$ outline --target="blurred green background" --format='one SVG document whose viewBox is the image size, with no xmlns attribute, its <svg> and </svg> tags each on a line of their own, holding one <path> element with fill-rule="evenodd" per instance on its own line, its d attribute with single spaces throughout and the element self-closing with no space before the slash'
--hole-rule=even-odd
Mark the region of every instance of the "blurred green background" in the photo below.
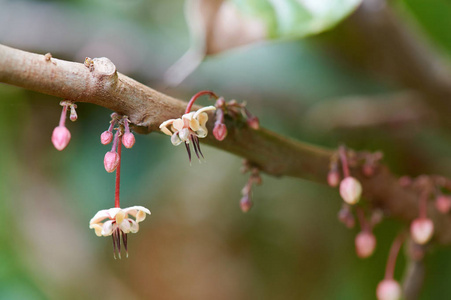
<svg viewBox="0 0 451 300">
<path fill-rule="evenodd" d="M 254 208 L 245 215 L 239 209 L 240 192 L 248 177 L 239 173 L 242 159 L 207 146 L 203 147 L 207 163 L 188 162 L 184 149 L 173 147 L 167 137 L 159 134 L 139 135 L 133 149 L 123 151 L 121 206 L 143 205 L 153 212 L 141 226 L 139 233 L 129 235 L 129 259 L 113 260 L 111 238 L 97 238 L 88 227 L 89 220 L 97 211 L 114 205 L 114 175 L 105 173 L 102 156 L 111 148 L 100 144 L 99 136 L 108 126 L 110 110 L 88 104 L 78 104 L 79 121 L 67 125 L 73 137 L 66 150 L 59 152 L 52 147 L 50 136 L 59 119 L 61 99 L 0 84 L 0 218 L 4 225 L 0 227 L 0 299 L 374 299 L 377 284 L 382 278 L 391 241 L 403 225 L 389 218 L 374 230 L 379 244 L 373 257 L 362 261 L 354 253 L 354 238 L 359 228 L 348 229 L 336 220 L 341 203 L 337 190 L 303 180 L 263 176 L 263 185 L 253 189 Z M 451 138 L 422 97 L 415 90 L 376 68 L 372 69 L 362 63 L 370 53 L 358 52 L 366 37 L 352 34 L 355 29 L 354 16 L 327 32 L 302 39 L 274 40 L 209 56 L 180 86 L 166 89 L 163 74 L 189 47 L 190 41 L 181 0 L 128 0 L 14 1 L 0 0 L 0 43 L 27 51 L 52 54 L 57 58 L 81 62 L 87 57 L 109 57 L 121 72 L 171 96 L 186 99 L 199 90 L 210 89 L 226 98 L 247 101 L 249 109 L 259 116 L 262 126 L 293 138 L 332 148 L 343 142 L 358 150 L 383 150 L 384 160 L 398 175 L 429 173 L 451 176 Z M 451 4 L 443 0 L 406 0 L 388 2 L 395 16 L 433 49 L 435 55 L 447 65 L 451 49 L 450 20 Z M 436 246 L 426 258 L 426 281 L 420 299 L 446 299 L 450 292 L 451 261 L 449 248 Z M 401 280 L 405 264 L 402 252 L 396 270 L 396 278 Z"/>
</svg>

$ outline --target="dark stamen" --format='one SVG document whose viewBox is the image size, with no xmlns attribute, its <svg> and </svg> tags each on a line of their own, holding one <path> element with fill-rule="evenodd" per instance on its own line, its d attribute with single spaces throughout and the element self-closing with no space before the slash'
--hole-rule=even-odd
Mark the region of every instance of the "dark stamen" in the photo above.
<svg viewBox="0 0 451 300">
<path fill-rule="evenodd" d="M 112 235 L 113 245 L 113 254 L 115 260 L 116 258 L 116 236 L 114 231 Z"/>
<path fill-rule="evenodd" d="M 121 243 L 120 234 L 120 230 L 118 227 L 115 231 L 116 235 L 116 239 L 117 247 L 118 258 L 121 259 Z"/>
<path fill-rule="evenodd" d="M 195 140 L 196 145 L 197 143 L 197 147 L 201 156 L 202 156 L 203 159 L 204 157 L 201 150 L 199 140 L 199 139 L 196 135 Z"/>
<path fill-rule="evenodd" d="M 189 144 L 186 142 L 185 141 L 185 145 L 188 153 L 189 159 L 190 164 L 191 162 L 191 152 Z"/>
<path fill-rule="evenodd" d="M 123 232 L 122 233 L 122 239 L 126 254 L 126 258 L 128 258 L 128 254 L 127 241 L 127 234 Z"/>
<path fill-rule="evenodd" d="M 195 153 L 199 160 L 200 160 L 200 159 L 197 147 L 195 140 L 195 136 L 193 135 L 191 135 L 191 139 Z"/>
</svg>

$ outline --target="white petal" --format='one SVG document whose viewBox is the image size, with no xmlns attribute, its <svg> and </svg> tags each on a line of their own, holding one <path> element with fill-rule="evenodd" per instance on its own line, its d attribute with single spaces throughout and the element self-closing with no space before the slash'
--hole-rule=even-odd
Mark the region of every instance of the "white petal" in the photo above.
<svg viewBox="0 0 451 300">
<path fill-rule="evenodd" d="M 204 113 L 202 113 L 197 117 L 199 118 L 197 118 L 201 127 L 205 127 L 206 123 L 208 120 L 208 114 Z"/>
<path fill-rule="evenodd" d="M 93 224 L 89 226 L 90 229 L 94 229 L 95 230 L 95 234 L 100 237 L 101 235 L 102 237 L 102 232 L 103 226 L 102 226 L 99 224 Z"/>
<path fill-rule="evenodd" d="M 200 138 L 203 138 L 207 136 L 208 132 L 206 128 L 207 127 L 202 126 L 196 131 L 196 135 Z"/>
<path fill-rule="evenodd" d="M 182 141 L 186 141 L 189 137 L 189 133 L 190 133 L 188 128 L 183 128 L 179 133 L 179 137 L 181 140 Z"/>
<path fill-rule="evenodd" d="M 101 235 L 106 236 L 107 236 L 111 235 L 115 227 L 112 220 L 109 220 L 103 224 L 103 229 L 102 227 Z"/>
<path fill-rule="evenodd" d="M 195 112 L 194 117 L 194 118 L 198 118 L 199 115 L 203 112 L 209 111 L 213 111 L 217 109 L 213 106 L 206 106 L 208 107 L 204 107 Z"/>
<path fill-rule="evenodd" d="M 117 224 L 121 224 L 124 220 L 125 219 L 128 217 L 126 212 L 125 211 L 121 209 L 116 215 L 115 218 Z"/>
<path fill-rule="evenodd" d="M 124 219 L 122 223 L 119 223 L 119 227 L 121 231 L 122 230 L 125 233 L 129 233 L 130 231 L 131 226 L 130 225 L 130 220 L 132 219 L 127 219 L 129 218 L 125 219 Z"/>
<path fill-rule="evenodd" d="M 162 132 L 168 135 L 172 135 L 172 133 L 167 127 L 168 125 L 172 125 L 172 123 L 173 123 L 175 119 L 172 119 L 168 120 L 162 123 L 159 127 Z"/>
<path fill-rule="evenodd" d="M 129 219 L 129 220 L 131 224 L 130 231 L 131 233 L 135 233 L 139 231 L 139 226 L 138 222 L 132 221 L 134 220 Z"/>
<path fill-rule="evenodd" d="M 116 215 L 120 210 L 121 212 L 121 208 L 113 207 L 115 208 L 110 208 L 108 211 L 108 213 L 111 219 L 115 219 Z"/>
<path fill-rule="evenodd" d="M 150 215 L 151 213 L 148 209 L 142 206 L 134 206 L 126 208 L 123 209 L 126 214 L 129 214 L 135 217 L 137 212 L 141 211 L 145 212 L 145 213 Z"/>
<path fill-rule="evenodd" d="M 189 112 L 191 113 L 184 114 L 182 117 L 182 119 L 191 120 L 194 118 L 194 114 L 196 113 L 192 112 Z"/>
<path fill-rule="evenodd" d="M 95 215 L 90 221 L 90 225 L 96 223 L 98 223 L 107 218 L 110 218 L 109 211 L 110 210 L 99 210 Z"/>
<path fill-rule="evenodd" d="M 136 222 L 139 222 L 137 223 L 144 221 L 146 217 L 146 213 L 145 212 L 140 210 L 141 211 L 138 211 L 135 218 L 136 218 Z"/>
<path fill-rule="evenodd" d="M 171 142 L 174 146 L 178 146 L 181 142 L 182 144 L 182 140 L 180 138 L 178 133 L 177 132 L 175 133 L 171 136 Z"/>
<path fill-rule="evenodd" d="M 199 129 L 199 121 L 196 119 L 192 119 L 191 121 L 190 119 L 189 125 L 191 129 L 191 130 L 196 131 Z"/>
<path fill-rule="evenodd" d="M 176 130 L 177 131 L 181 131 L 183 129 L 184 125 L 184 121 L 180 118 L 175 120 L 174 121 L 172 125 Z"/>
</svg>

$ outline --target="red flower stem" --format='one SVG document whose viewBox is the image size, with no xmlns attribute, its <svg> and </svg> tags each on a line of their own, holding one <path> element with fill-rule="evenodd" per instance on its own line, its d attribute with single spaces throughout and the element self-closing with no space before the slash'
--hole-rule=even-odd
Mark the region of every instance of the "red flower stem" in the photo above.
<svg viewBox="0 0 451 300">
<path fill-rule="evenodd" d="M 192 107 L 194 103 L 200 96 L 205 95 L 210 95 L 210 97 L 214 97 L 216 99 L 220 98 L 217 95 L 211 91 L 205 90 L 207 91 L 201 91 L 197 93 L 192 97 L 188 103 L 187 107 L 185 111 L 185 115 L 186 114 L 190 112 Z"/>
<path fill-rule="evenodd" d="M 363 209 L 361 207 L 357 207 L 356 210 L 357 215 L 361 228 L 362 231 L 370 232 L 371 230 L 369 225 L 366 221 Z"/>
<path fill-rule="evenodd" d="M 63 105 L 63 108 L 60 119 L 59 126 L 63 127 L 65 126 L 65 122 L 67 113 L 67 107 L 68 107 L 67 105 Z"/>
<path fill-rule="evenodd" d="M 385 279 L 388 280 L 392 280 L 394 276 L 394 271 L 398 254 L 401 247 L 404 241 L 405 235 L 402 231 L 395 239 L 390 249 L 389 257 L 387 262 L 385 275 Z"/>
<path fill-rule="evenodd" d="M 424 192 L 420 194 L 419 207 L 419 215 L 420 219 L 426 219 L 427 217 L 427 204 L 428 196 L 426 192 Z"/>
<path fill-rule="evenodd" d="M 122 142 L 120 141 L 118 145 L 118 150 L 117 150 L 119 158 L 119 162 L 116 170 L 115 191 L 115 207 L 119 208 L 120 206 L 120 180 L 121 162 L 121 148 Z"/>
<path fill-rule="evenodd" d="M 344 146 L 340 146 L 339 149 L 339 153 L 342 165 L 343 173 L 343 174 L 345 178 L 350 176 L 350 174 L 347 157 L 346 153 L 346 149 Z"/>
</svg>

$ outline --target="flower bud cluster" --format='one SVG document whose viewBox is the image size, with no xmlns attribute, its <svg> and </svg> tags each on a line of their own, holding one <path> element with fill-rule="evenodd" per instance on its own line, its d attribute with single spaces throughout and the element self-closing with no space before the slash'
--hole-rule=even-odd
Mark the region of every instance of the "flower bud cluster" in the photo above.
<svg viewBox="0 0 451 300">
<path fill-rule="evenodd" d="M 116 113 L 112 113 L 111 118 L 110 125 L 108 130 L 103 132 L 100 137 L 101 144 L 107 145 L 113 141 L 112 149 L 105 154 L 104 161 L 104 166 L 106 171 L 110 173 L 115 171 L 118 166 L 120 162 L 120 155 L 118 152 L 118 147 L 120 142 L 127 148 L 132 148 L 135 142 L 135 138 L 129 127 L 130 122 L 127 116 L 120 116 Z M 113 130 L 117 130 L 115 134 L 113 134 Z"/>
</svg>

